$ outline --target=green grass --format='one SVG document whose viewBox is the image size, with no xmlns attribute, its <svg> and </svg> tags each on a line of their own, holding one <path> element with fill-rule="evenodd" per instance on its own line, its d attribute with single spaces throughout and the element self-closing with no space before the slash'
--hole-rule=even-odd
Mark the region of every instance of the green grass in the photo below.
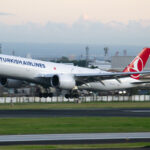
<svg viewBox="0 0 150 150">
<path fill-rule="evenodd" d="M 148 142 L 140 142 L 138 143 L 127 143 L 111 144 L 84 144 L 80 145 L 82 144 L 70 145 L 26 145 L 10 146 L 0 146 L 0 150 L 30 150 L 28 149 L 33 150 L 48 150 L 55 149 L 53 150 L 58 149 L 84 149 L 82 150 L 87 149 L 91 149 L 108 148 L 141 148 L 150 146 L 150 143 Z"/>
<path fill-rule="evenodd" d="M 150 131 L 150 118 L 143 118 L 123 117 L 55 117 L 51 117 L 49 118 L 10 118 L 0 119 L 0 135 L 15 134 L 44 134 L 65 133 L 87 133 L 116 132 L 146 132 Z"/>
<path fill-rule="evenodd" d="M 150 108 L 150 102 L 96 102 L 80 103 L 81 104 L 75 103 L 71 103 L 67 102 L 69 103 L 14 103 L 13 105 L 9 104 L 0 104 L 0 109 L 75 109 L 92 108 Z"/>
</svg>

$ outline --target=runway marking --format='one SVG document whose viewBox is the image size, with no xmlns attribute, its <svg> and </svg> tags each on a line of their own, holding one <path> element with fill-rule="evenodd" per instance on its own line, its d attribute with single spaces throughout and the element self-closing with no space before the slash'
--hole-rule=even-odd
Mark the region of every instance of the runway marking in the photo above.
<svg viewBox="0 0 150 150">
<path fill-rule="evenodd" d="M 140 112 L 143 113 L 150 112 L 150 110 L 125 110 L 125 111 L 138 113 Z"/>
</svg>

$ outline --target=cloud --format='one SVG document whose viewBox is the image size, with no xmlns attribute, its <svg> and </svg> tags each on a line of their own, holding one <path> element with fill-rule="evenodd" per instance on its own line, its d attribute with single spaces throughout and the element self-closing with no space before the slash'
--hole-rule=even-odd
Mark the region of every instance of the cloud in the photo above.
<svg viewBox="0 0 150 150">
<path fill-rule="evenodd" d="M 10 16 L 15 14 L 3 12 L 0 12 L 0 16 Z"/>
<path fill-rule="evenodd" d="M 0 35 L 4 35 L 0 37 L 0 41 L 15 42 L 38 42 L 42 43 L 46 42 L 51 43 L 71 43 L 92 44 L 104 44 L 125 45 L 141 45 L 150 46 L 150 28 L 149 21 L 142 21 L 143 20 L 136 21 L 132 20 L 127 24 L 125 24 L 114 21 L 107 23 L 103 23 L 99 21 L 93 21 L 87 20 L 83 17 L 80 17 L 77 21 L 72 24 L 71 26 L 64 23 L 49 22 L 45 25 L 41 25 L 36 23 L 28 23 L 20 25 L 8 25 L 0 23 Z M 145 26 L 145 22 L 147 23 L 145 27 L 144 25 L 143 27 L 143 23 Z"/>
</svg>

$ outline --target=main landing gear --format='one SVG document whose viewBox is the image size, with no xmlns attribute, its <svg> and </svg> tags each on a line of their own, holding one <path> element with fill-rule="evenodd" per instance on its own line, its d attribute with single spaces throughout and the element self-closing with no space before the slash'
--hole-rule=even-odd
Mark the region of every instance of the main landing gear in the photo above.
<svg viewBox="0 0 150 150">
<path fill-rule="evenodd" d="M 46 98 L 49 97 L 53 97 L 53 93 L 39 93 L 39 97 L 42 98 L 42 97 Z"/>
<path fill-rule="evenodd" d="M 38 91 L 39 92 L 37 92 L 39 97 L 42 98 L 42 97 L 46 98 L 49 97 L 53 97 L 53 93 L 52 93 L 50 88 L 44 88 L 41 86 L 39 86 Z"/>
<path fill-rule="evenodd" d="M 70 98 L 79 98 L 79 94 L 65 94 L 65 98 L 69 99 Z"/>
<path fill-rule="evenodd" d="M 69 99 L 70 98 L 79 98 L 79 93 L 77 89 L 73 90 L 72 89 L 69 93 L 65 94 L 65 98 Z"/>
</svg>

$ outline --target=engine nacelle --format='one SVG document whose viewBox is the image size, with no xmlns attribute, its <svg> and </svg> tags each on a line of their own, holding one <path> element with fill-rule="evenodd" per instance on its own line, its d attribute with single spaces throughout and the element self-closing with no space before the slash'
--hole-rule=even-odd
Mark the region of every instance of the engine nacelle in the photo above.
<svg viewBox="0 0 150 150">
<path fill-rule="evenodd" d="M 20 88 L 22 86 L 23 82 L 19 80 L 11 79 L 4 78 L 0 78 L 0 81 L 1 85 L 7 88 Z"/>
<path fill-rule="evenodd" d="M 51 80 L 51 84 L 53 87 L 57 87 L 63 89 L 68 89 L 66 90 L 73 89 L 74 88 L 76 84 L 75 81 L 74 77 L 71 75 L 63 74 L 61 75 L 54 75 Z"/>
</svg>

